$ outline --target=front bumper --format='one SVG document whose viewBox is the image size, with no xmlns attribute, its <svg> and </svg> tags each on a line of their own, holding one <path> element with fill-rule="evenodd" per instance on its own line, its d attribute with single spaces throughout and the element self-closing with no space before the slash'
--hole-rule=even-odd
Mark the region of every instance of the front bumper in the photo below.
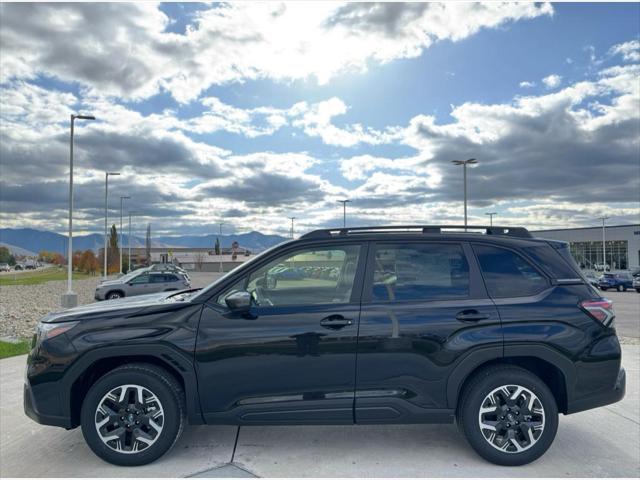
<svg viewBox="0 0 640 480">
<path fill-rule="evenodd" d="M 72 428 L 71 419 L 68 417 L 54 415 L 42 413 L 39 409 L 32 389 L 28 382 L 25 382 L 23 390 L 23 399 L 24 411 L 27 416 L 36 422 L 40 424 L 61 427 L 68 429 Z"/>
</svg>

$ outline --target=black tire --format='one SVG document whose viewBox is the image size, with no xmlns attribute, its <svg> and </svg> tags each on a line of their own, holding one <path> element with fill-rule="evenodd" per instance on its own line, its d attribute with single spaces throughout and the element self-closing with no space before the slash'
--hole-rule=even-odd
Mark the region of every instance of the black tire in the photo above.
<svg viewBox="0 0 640 480">
<path fill-rule="evenodd" d="M 119 291 L 109 291 L 105 296 L 106 299 L 109 300 L 117 299 L 122 298 L 125 296 L 123 292 Z"/>
<path fill-rule="evenodd" d="M 461 396 L 457 413 L 457 420 L 460 428 L 471 446 L 481 457 L 495 464 L 509 466 L 515 466 L 527 464 L 541 457 L 552 443 L 556 435 L 558 424 L 558 412 L 554 396 L 545 383 L 532 373 L 520 367 L 507 365 L 498 365 L 481 370 L 469 382 Z M 544 428 L 534 444 L 520 452 L 509 452 L 501 451 L 484 436 L 479 424 L 479 417 L 480 409 L 487 396 L 496 389 L 504 385 L 524 387 L 534 393 L 544 410 Z"/>
<path fill-rule="evenodd" d="M 623 292 L 626 291 L 626 287 L 623 285 L 618 285 L 617 287 L 617 291 L 619 292 Z"/>
<path fill-rule="evenodd" d="M 603 287 L 600 287 L 600 290 L 603 291 L 607 291 L 607 288 Z"/>
<path fill-rule="evenodd" d="M 174 377 L 162 368 L 149 364 L 140 363 L 123 365 L 109 372 L 96 381 L 85 397 L 82 405 L 81 416 L 81 427 L 85 440 L 93 452 L 102 459 L 112 464 L 126 466 L 136 466 L 143 465 L 153 462 L 167 452 L 176 442 L 181 434 L 186 422 L 186 411 L 184 393 L 180 385 Z M 155 395 L 159 401 L 164 412 L 161 430 L 152 444 L 140 451 L 133 453 L 122 453 L 117 451 L 102 440 L 96 425 L 97 410 L 103 398 L 114 389 L 123 385 L 133 385 L 142 387 Z"/>
<path fill-rule="evenodd" d="M 640 288 L 636 288 L 636 292 L 640 293 Z"/>
</svg>

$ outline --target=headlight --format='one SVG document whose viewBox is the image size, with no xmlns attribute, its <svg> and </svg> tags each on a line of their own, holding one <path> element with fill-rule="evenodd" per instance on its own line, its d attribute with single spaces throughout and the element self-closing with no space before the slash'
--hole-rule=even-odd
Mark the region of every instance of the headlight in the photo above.
<svg viewBox="0 0 640 480">
<path fill-rule="evenodd" d="M 71 329 L 79 323 L 78 321 L 71 321 L 73 322 L 53 323 L 45 323 L 41 322 L 38 324 L 37 331 L 38 340 L 42 341 L 46 339 L 50 339 L 60 335 Z"/>
</svg>

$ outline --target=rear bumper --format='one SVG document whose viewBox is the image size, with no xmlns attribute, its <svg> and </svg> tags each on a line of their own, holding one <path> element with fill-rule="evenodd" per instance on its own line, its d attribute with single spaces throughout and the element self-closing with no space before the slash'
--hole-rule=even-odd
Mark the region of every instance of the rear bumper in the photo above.
<svg viewBox="0 0 640 480">
<path fill-rule="evenodd" d="M 607 405 L 618 402 L 624 398 L 626 391 L 626 374 L 625 369 L 621 367 L 619 371 L 614 385 L 612 389 L 602 392 L 570 402 L 567 409 L 567 414 L 577 413 L 582 411 Z"/>
</svg>

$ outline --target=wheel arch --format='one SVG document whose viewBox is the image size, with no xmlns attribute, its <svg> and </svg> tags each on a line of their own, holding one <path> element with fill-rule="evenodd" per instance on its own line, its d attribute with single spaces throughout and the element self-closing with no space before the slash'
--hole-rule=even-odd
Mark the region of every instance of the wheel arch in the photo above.
<svg viewBox="0 0 640 480">
<path fill-rule="evenodd" d="M 560 413 L 567 413 L 575 378 L 575 367 L 569 359 L 549 347 L 541 345 L 509 345 L 504 347 L 504 354 L 498 354 L 494 348 L 483 351 L 473 352 L 463 359 L 454 370 L 449 379 L 447 386 L 447 401 L 450 408 L 457 408 L 462 392 L 471 379 L 481 370 L 487 367 L 498 364 L 515 365 L 525 369 L 536 375 L 547 385 L 554 395 Z"/>
<path fill-rule="evenodd" d="M 66 388 L 63 389 L 63 408 L 67 409 L 71 423 L 72 429 L 79 425 L 82 400 L 95 381 L 105 374 L 120 366 L 131 363 L 144 363 L 151 364 L 164 369 L 176 379 L 182 387 L 185 394 L 185 399 L 189 424 L 200 424 L 204 423 L 201 412 L 196 378 L 193 365 L 186 356 L 184 352 L 179 352 L 172 348 L 163 346 L 134 345 L 127 347 L 108 347 L 92 350 L 75 362 L 65 377 Z"/>
<path fill-rule="evenodd" d="M 122 289 L 116 288 L 108 290 L 105 294 L 105 299 L 108 299 L 108 296 L 112 293 L 116 292 L 120 294 L 121 294 L 122 298 L 126 297 L 126 296 L 125 292 Z"/>
</svg>

